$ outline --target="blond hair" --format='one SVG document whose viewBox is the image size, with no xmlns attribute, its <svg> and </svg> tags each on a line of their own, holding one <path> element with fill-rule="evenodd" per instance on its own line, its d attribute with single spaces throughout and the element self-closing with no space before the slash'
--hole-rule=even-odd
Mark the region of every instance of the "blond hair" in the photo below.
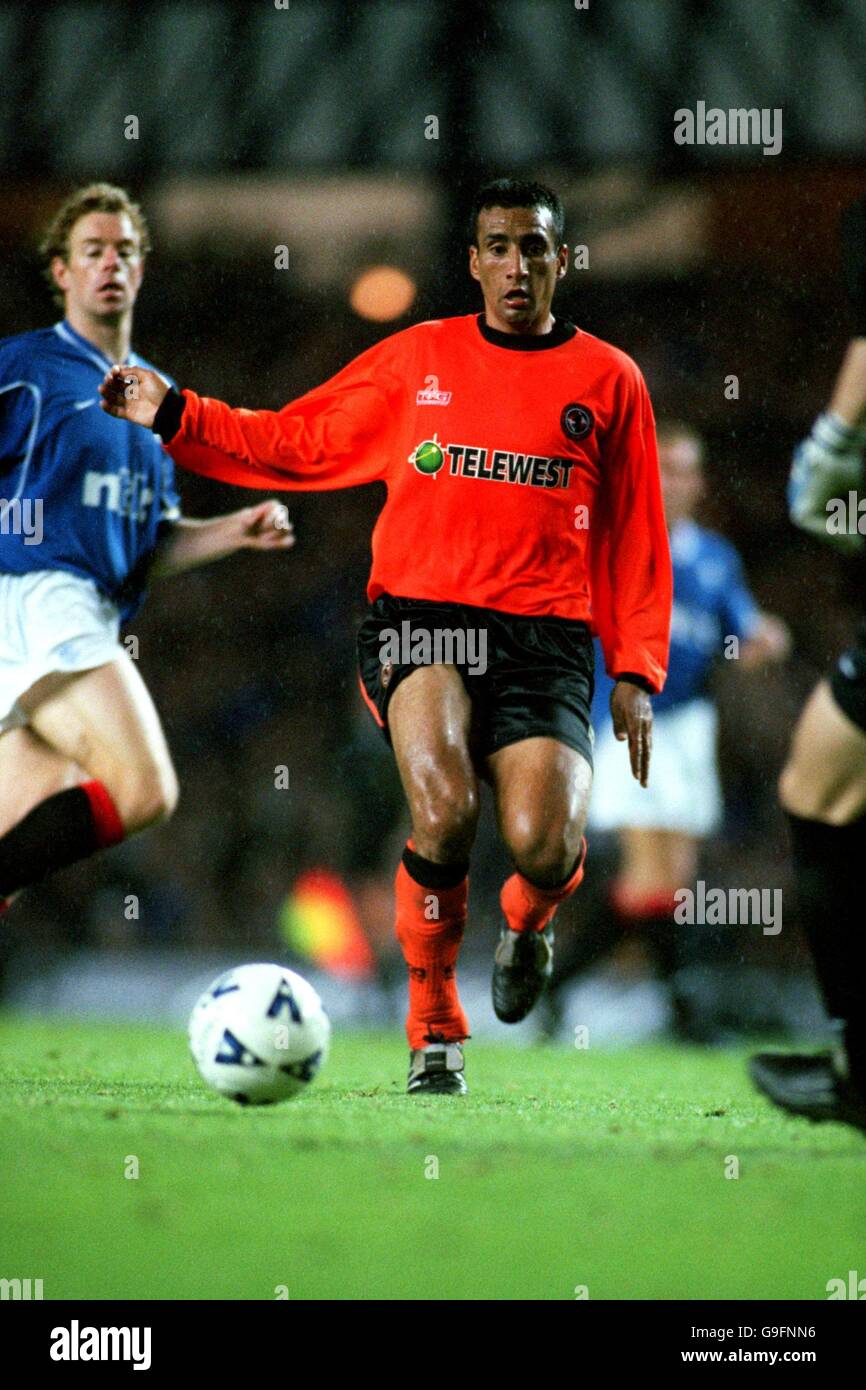
<svg viewBox="0 0 866 1390">
<path fill-rule="evenodd" d="M 146 219 L 140 207 L 123 188 L 104 182 L 96 182 L 77 189 L 58 209 L 40 242 L 39 251 L 44 263 L 43 272 L 51 290 L 55 303 L 63 307 L 65 299 L 53 276 L 51 266 L 55 256 L 66 262 L 69 254 L 69 240 L 73 228 L 80 218 L 92 212 L 101 212 L 128 215 L 138 236 L 141 255 L 146 255 L 151 249 L 150 235 Z"/>
<path fill-rule="evenodd" d="M 685 422 L 677 419 L 663 418 L 656 422 L 656 438 L 659 446 L 671 443 L 676 440 L 683 440 L 693 444 L 696 449 L 699 464 L 703 464 L 706 452 L 704 440 L 700 433 L 692 426 Z"/>
</svg>

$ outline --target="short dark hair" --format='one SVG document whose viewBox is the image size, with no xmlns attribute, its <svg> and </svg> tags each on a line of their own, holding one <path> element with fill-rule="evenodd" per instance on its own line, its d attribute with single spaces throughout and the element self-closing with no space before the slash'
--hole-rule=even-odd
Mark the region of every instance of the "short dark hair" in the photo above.
<svg viewBox="0 0 866 1390">
<path fill-rule="evenodd" d="M 484 185 L 477 191 L 473 200 L 468 227 L 468 240 L 470 245 L 477 245 L 477 231 L 478 217 L 481 211 L 494 206 L 508 208 L 522 207 L 547 209 L 552 213 L 557 248 L 563 244 L 565 233 L 565 214 L 563 205 L 558 195 L 549 187 L 538 182 L 508 178 L 500 178 Z"/>
</svg>

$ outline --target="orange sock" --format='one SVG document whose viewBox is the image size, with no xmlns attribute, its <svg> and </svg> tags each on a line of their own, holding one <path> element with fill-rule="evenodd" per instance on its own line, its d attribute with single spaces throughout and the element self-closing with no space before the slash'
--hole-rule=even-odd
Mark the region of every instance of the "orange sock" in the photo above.
<svg viewBox="0 0 866 1390">
<path fill-rule="evenodd" d="M 543 889 L 533 884 L 517 871 L 504 883 L 500 897 L 500 903 L 509 928 L 516 931 L 541 930 L 550 922 L 560 902 L 572 894 L 582 881 L 587 851 L 586 840 L 581 841 L 581 854 L 573 872 L 565 883 L 554 889 Z"/>
<path fill-rule="evenodd" d="M 409 971 L 409 1006 L 406 1027 L 410 1048 L 421 1049 L 436 1033 L 448 1041 L 464 1040 L 469 1034 L 468 1023 L 460 1003 L 456 982 L 456 964 L 466 920 L 468 893 L 468 877 L 455 887 L 434 890 L 415 881 L 401 861 L 396 876 L 396 931 Z"/>
</svg>

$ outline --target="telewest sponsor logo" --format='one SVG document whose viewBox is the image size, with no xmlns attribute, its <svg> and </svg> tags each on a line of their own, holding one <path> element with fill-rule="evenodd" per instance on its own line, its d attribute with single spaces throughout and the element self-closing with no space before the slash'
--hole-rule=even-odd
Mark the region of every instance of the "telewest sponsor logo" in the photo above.
<svg viewBox="0 0 866 1390">
<path fill-rule="evenodd" d="M 59 1326 L 51 1330 L 50 1358 L 57 1361 L 132 1361 L 134 1370 L 148 1370 L 151 1365 L 151 1327 L 101 1327 L 87 1326 L 81 1327 L 77 1319 L 73 1319 L 69 1327 Z"/>
<path fill-rule="evenodd" d="M 494 450 L 462 444 L 449 444 L 444 447 L 449 460 L 450 475 L 489 481 L 542 488 L 568 488 L 571 470 L 576 460 Z"/>
</svg>

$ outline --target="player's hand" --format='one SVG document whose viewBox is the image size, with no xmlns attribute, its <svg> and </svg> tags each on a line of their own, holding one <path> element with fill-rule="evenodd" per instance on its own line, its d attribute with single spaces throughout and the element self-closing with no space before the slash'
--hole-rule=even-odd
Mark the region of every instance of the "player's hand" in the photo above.
<svg viewBox="0 0 866 1390">
<path fill-rule="evenodd" d="M 610 708 L 615 736 L 620 741 L 628 739 L 631 768 L 634 777 L 643 787 L 647 787 L 652 745 L 652 726 L 653 716 L 650 698 L 644 690 L 628 681 L 621 680 L 616 682 L 610 698 Z"/>
<path fill-rule="evenodd" d="M 235 515 L 240 531 L 239 547 L 261 550 L 289 549 L 296 543 L 293 528 L 286 506 L 272 498 L 259 504 L 244 509 Z"/>
<path fill-rule="evenodd" d="M 864 548 L 864 537 L 858 532 L 831 525 L 830 505 L 836 499 L 847 499 L 849 491 L 862 489 L 864 480 L 864 432 L 830 411 L 817 417 L 809 436 L 798 444 L 794 451 L 787 491 L 789 514 L 793 523 L 845 554 L 856 554 Z"/>
<path fill-rule="evenodd" d="M 146 428 L 152 428 L 158 409 L 170 388 L 163 378 L 153 371 L 145 368 L 115 364 L 106 375 L 99 387 L 101 409 L 114 416 L 141 425 Z"/>
</svg>

